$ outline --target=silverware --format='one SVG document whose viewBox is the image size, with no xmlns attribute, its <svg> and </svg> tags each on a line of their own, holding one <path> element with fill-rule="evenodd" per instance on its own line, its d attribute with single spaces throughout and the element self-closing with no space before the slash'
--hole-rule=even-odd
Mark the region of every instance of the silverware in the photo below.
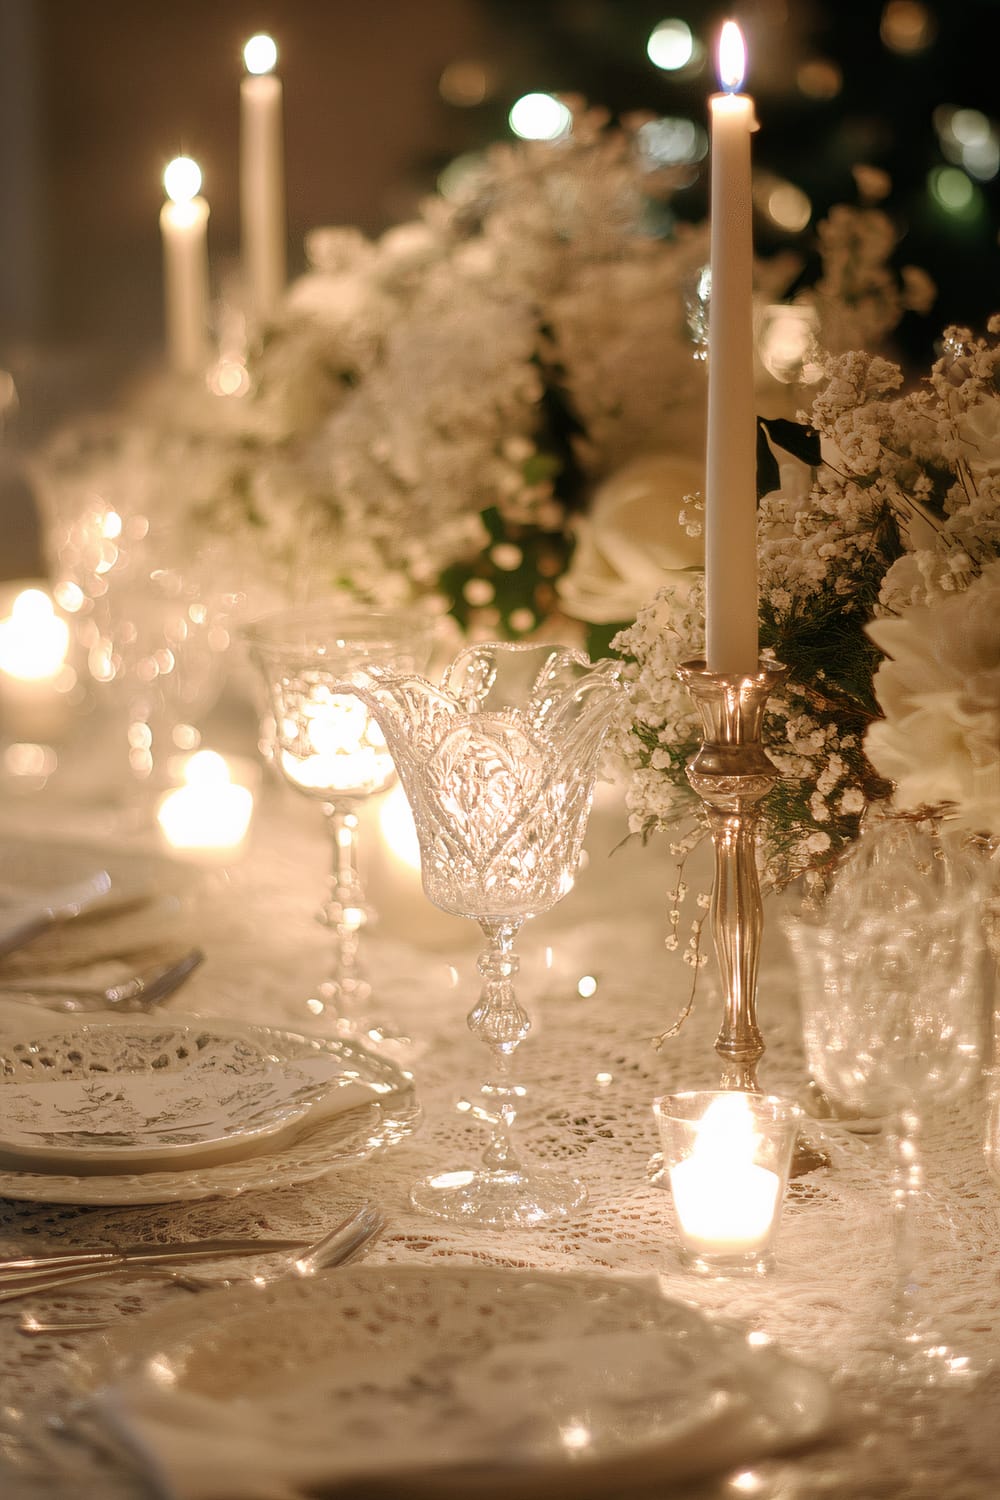
<svg viewBox="0 0 1000 1500">
<path fill-rule="evenodd" d="M 385 1217 L 378 1207 L 370 1203 L 364 1205 L 298 1256 L 292 1256 L 275 1270 L 246 1277 L 230 1278 L 206 1278 L 155 1266 L 147 1268 L 147 1273 L 159 1279 L 165 1279 L 189 1291 L 216 1290 L 241 1285 L 264 1286 L 288 1276 L 308 1277 L 334 1267 L 348 1264 L 359 1256 L 378 1236 L 385 1226 Z M 30 1312 L 24 1312 L 19 1321 L 17 1330 L 27 1336 L 55 1333 L 85 1332 L 111 1326 L 110 1320 L 73 1318 L 59 1319 L 40 1319 Z M 44 1286 L 34 1286 L 33 1291 L 54 1291 L 75 1283 L 75 1279 L 53 1278 Z M 115 1268 L 90 1273 L 89 1280 L 98 1275 L 115 1274 Z"/>
<path fill-rule="evenodd" d="M 112 887 L 111 878 L 107 871 L 98 870 L 88 877 L 51 891 L 21 905 L 19 910 L 3 912 L 3 929 L 0 933 L 0 956 L 13 952 L 31 942 L 53 925 L 80 916 L 108 897 Z"/>
<path fill-rule="evenodd" d="M 90 1272 L 123 1268 L 131 1264 L 153 1265 L 207 1261 L 240 1255 L 264 1254 L 302 1249 L 307 1242 L 301 1240 L 242 1237 L 241 1238 L 197 1240 L 159 1244 L 134 1244 L 111 1249 L 89 1249 L 7 1258 L 0 1262 L 0 1289 L 31 1274 L 50 1276 L 79 1270 Z"/>
<path fill-rule="evenodd" d="M 177 959 L 162 963 L 105 987 L 91 986 L 75 986 L 71 980 L 34 980 L 0 981 L 0 993 L 37 1001 L 46 1008 L 68 1012 L 105 1009 L 116 1009 L 128 1012 L 142 1011 L 155 1005 L 177 990 L 204 960 L 204 953 L 195 947 Z"/>
</svg>

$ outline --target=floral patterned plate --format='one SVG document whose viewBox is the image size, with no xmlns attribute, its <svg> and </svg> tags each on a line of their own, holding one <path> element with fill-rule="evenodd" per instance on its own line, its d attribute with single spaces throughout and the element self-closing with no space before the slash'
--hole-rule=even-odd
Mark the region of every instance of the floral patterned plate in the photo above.
<svg viewBox="0 0 1000 1500">
<path fill-rule="evenodd" d="M 0 1195 L 46 1202 L 103 1203 L 155 1202 L 235 1194 L 251 1188 L 311 1179 L 345 1161 L 359 1159 L 410 1132 L 419 1114 L 409 1079 L 395 1066 L 354 1044 L 227 1022 L 173 1017 L 159 1021 L 124 1018 L 69 1025 L 52 1020 L 29 1035 L 0 1037 Z"/>
</svg>

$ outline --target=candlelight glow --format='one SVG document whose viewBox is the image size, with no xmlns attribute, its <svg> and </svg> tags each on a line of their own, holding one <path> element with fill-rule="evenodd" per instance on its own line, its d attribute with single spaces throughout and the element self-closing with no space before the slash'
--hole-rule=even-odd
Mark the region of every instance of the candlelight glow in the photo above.
<svg viewBox="0 0 1000 1500">
<path fill-rule="evenodd" d="M 395 858 L 408 868 L 417 871 L 421 868 L 420 845 L 408 799 L 402 787 L 398 783 L 385 796 L 379 814 L 380 831 L 387 846 Z"/>
<path fill-rule="evenodd" d="M 280 727 L 283 744 L 279 752 L 281 768 L 290 781 L 307 791 L 346 795 L 366 795 L 385 789 L 394 778 L 394 765 L 380 729 L 356 694 L 332 694 L 323 683 L 314 684 L 312 697 L 300 705 L 302 724 L 289 717 Z"/>
<path fill-rule="evenodd" d="M 228 764 L 222 756 L 212 750 L 202 750 L 191 756 L 184 769 L 185 785 L 166 794 L 157 810 L 157 820 L 167 842 L 176 849 L 225 851 L 236 849 L 246 836 L 253 810 L 253 795 L 249 788 L 232 782 Z"/>
<path fill-rule="evenodd" d="M 163 185 L 168 198 L 175 204 L 181 205 L 190 203 L 198 194 L 202 185 L 202 173 L 200 167 L 191 157 L 179 156 L 169 162 L 163 173 Z"/>
<path fill-rule="evenodd" d="M 30 588 L 19 593 L 12 604 L 10 616 L 0 621 L 0 669 L 11 677 L 26 681 L 43 681 L 57 676 L 63 668 L 69 645 L 69 626 L 55 612 L 52 601 L 42 589 Z"/>
<path fill-rule="evenodd" d="M 728 93 L 738 92 L 744 80 L 746 68 L 746 50 L 742 34 L 739 27 L 735 22 L 727 21 L 723 26 L 720 38 L 718 53 L 718 75 L 721 88 Z"/>
<path fill-rule="evenodd" d="M 277 46 L 268 34 L 256 34 L 248 40 L 243 49 L 244 63 L 248 72 L 254 75 L 261 75 L 273 71 L 277 61 Z"/>
<path fill-rule="evenodd" d="M 699 1124 L 692 1154 L 670 1168 L 670 1184 L 681 1235 L 688 1248 L 700 1253 L 745 1253 L 761 1249 L 768 1241 L 779 1205 L 781 1184 L 778 1174 L 756 1164 L 754 1157 L 759 1145 L 754 1117 L 746 1096 L 740 1091 L 713 1100 Z"/>
</svg>

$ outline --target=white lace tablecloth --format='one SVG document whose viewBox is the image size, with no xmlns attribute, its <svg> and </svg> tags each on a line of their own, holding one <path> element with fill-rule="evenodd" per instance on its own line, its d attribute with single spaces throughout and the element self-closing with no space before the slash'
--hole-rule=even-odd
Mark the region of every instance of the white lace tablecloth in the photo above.
<svg viewBox="0 0 1000 1500">
<path fill-rule="evenodd" d="M 832 1375 L 843 1400 L 839 1428 L 823 1445 L 689 1493 L 835 1500 L 992 1500 L 1000 1491 L 1000 1374 L 988 1375 L 973 1388 L 915 1400 L 877 1380 L 875 1351 L 885 1327 L 892 1277 L 888 1148 L 884 1138 L 826 1133 L 833 1168 L 798 1180 L 785 1209 L 776 1274 L 762 1282 L 701 1281 L 679 1268 L 666 1196 L 649 1175 L 656 1144 L 650 1100 L 668 1089 L 715 1086 L 718 993 L 710 965 L 693 1018 L 659 1053 L 649 1043 L 674 1017 L 687 995 L 691 971 L 662 945 L 671 863 L 664 847 L 612 849 L 622 836 L 621 813 L 604 799 L 593 820 L 589 865 L 564 903 L 523 933 L 520 989 L 535 1025 L 516 1062 L 529 1093 L 519 1131 L 526 1150 L 569 1163 L 589 1184 L 590 1204 L 571 1222 L 531 1232 L 494 1233 L 420 1217 L 408 1207 L 407 1186 L 425 1171 L 470 1163 L 481 1145 L 481 1128 L 455 1104 L 475 1094 L 489 1056 L 464 1023 L 477 989 L 475 925 L 443 917 L 424 905 L 414 878 L 373 855 L 372 890 L 383 919 L 369 946 L 379 1008 L 413 1036 L 401 1055 L 415 1073 L 426 1121 L 411 1139 L 374 1159 L 310 1184 L 220 1201 L 123 1208 L 74 1208 L 0 1200 L 0 1254 L 34 1246 L 255 1233 L 313 1236 L 366 1196 L 384 1205 L 390 1226 L 369 1263 L 448 1261 L 563 1270 L 662 1273 L 669 1293 L 757 1329 Z M 326 851 L 319 811 L 272 787 L 249 852 L 239 866 L 202 875 L 176 910 L 157 914 L 157 941 L 200 942 L 208 959 L 170 1008 L 297 1026 L 323 965 L 325 935 L 312 920 L 325 873 Z M 928 1180 L 938 1216 L 926 1268 L 930 1295 L 970 1354 L 1000 1356 L 1000 1187 L 983 1160 L 983 1098 L 976 1097 L 928 1124 Z M 6 1500 L 137 1497 L 147 1493 L 105 1451 L 79 1442 L 63 1424 L 72 1392 L 73 1337 L 24 1338 L 15 1329 L 23 1304 L 0 1306 L 0 1450 L 0 1495 Z M 771 914 L 759 989 L 759 1013 L 768 1048 L 761 1075 L 769 1091 L 795 1094 L 803 1076 L 794 987 L 782 937 Z M 174 1288 L 133 1279 L 30 1303 L 33 1311 L 135 1318 L 139 1311 L 187 1295 Z M 20 823 L 65 839 L 74 829 L 70 814 L 42 803 L 22 810 Z M 577 982 L 587 974 L 597 981 L 593 993 L 581 998 Z M 16 1027 L 20 1012 L 6 1007 L 0 1023 Z M 94 832 L 78 817 L 75 832 Z"/>
</svg>

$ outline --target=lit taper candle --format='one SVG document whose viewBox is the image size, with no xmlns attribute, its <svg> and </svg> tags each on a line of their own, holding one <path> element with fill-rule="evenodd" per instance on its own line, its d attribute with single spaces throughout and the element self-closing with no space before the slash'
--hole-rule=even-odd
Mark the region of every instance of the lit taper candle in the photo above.
<svg viewBox="0 0 1000 1500">
<path fill-rule="evenodd" d="M 745 48 L 739 27 L 730 21 L 722 29 L 718 57 L 719 80 L 723 92 L 711 96 L 711 287 L 709 313 L 708 404 L 706 483 L 706 663 L 709 671 L 735 675 L 756 673 L 758 660 L 754 376 L 752 287 L 751 157 L 750 138 L 756 127 L 753 98 L 739 91 L 745 73 Z"/>
<path fill-rule="evenodd" d="M 209 358 L 209 275 L 207 241 L 209 206 L 200 193 L 202 175 L 197 163 L 188 157 L 176 157 L 165 169 L 163 179 L 167 200 L 161 209 L 160 220 L 164 261 L 165 335 L 169 363 L 176 372 L 183 374 L 200 374 L 206 369 Z"/>
<path fill-rule="evenodd" d="M 273 72 L 277 59 L 277 49 L 271 37 L 262 34 L 251 37 L 244 47 L 244 62 L 248 73 L 241 82 L 240 188 L 242 231 L 242 259 L 251 316 L 258 325 L 272 313 L 286 284 L 286 209 L 285 204 L 282 82 Z"/>
</svg>

